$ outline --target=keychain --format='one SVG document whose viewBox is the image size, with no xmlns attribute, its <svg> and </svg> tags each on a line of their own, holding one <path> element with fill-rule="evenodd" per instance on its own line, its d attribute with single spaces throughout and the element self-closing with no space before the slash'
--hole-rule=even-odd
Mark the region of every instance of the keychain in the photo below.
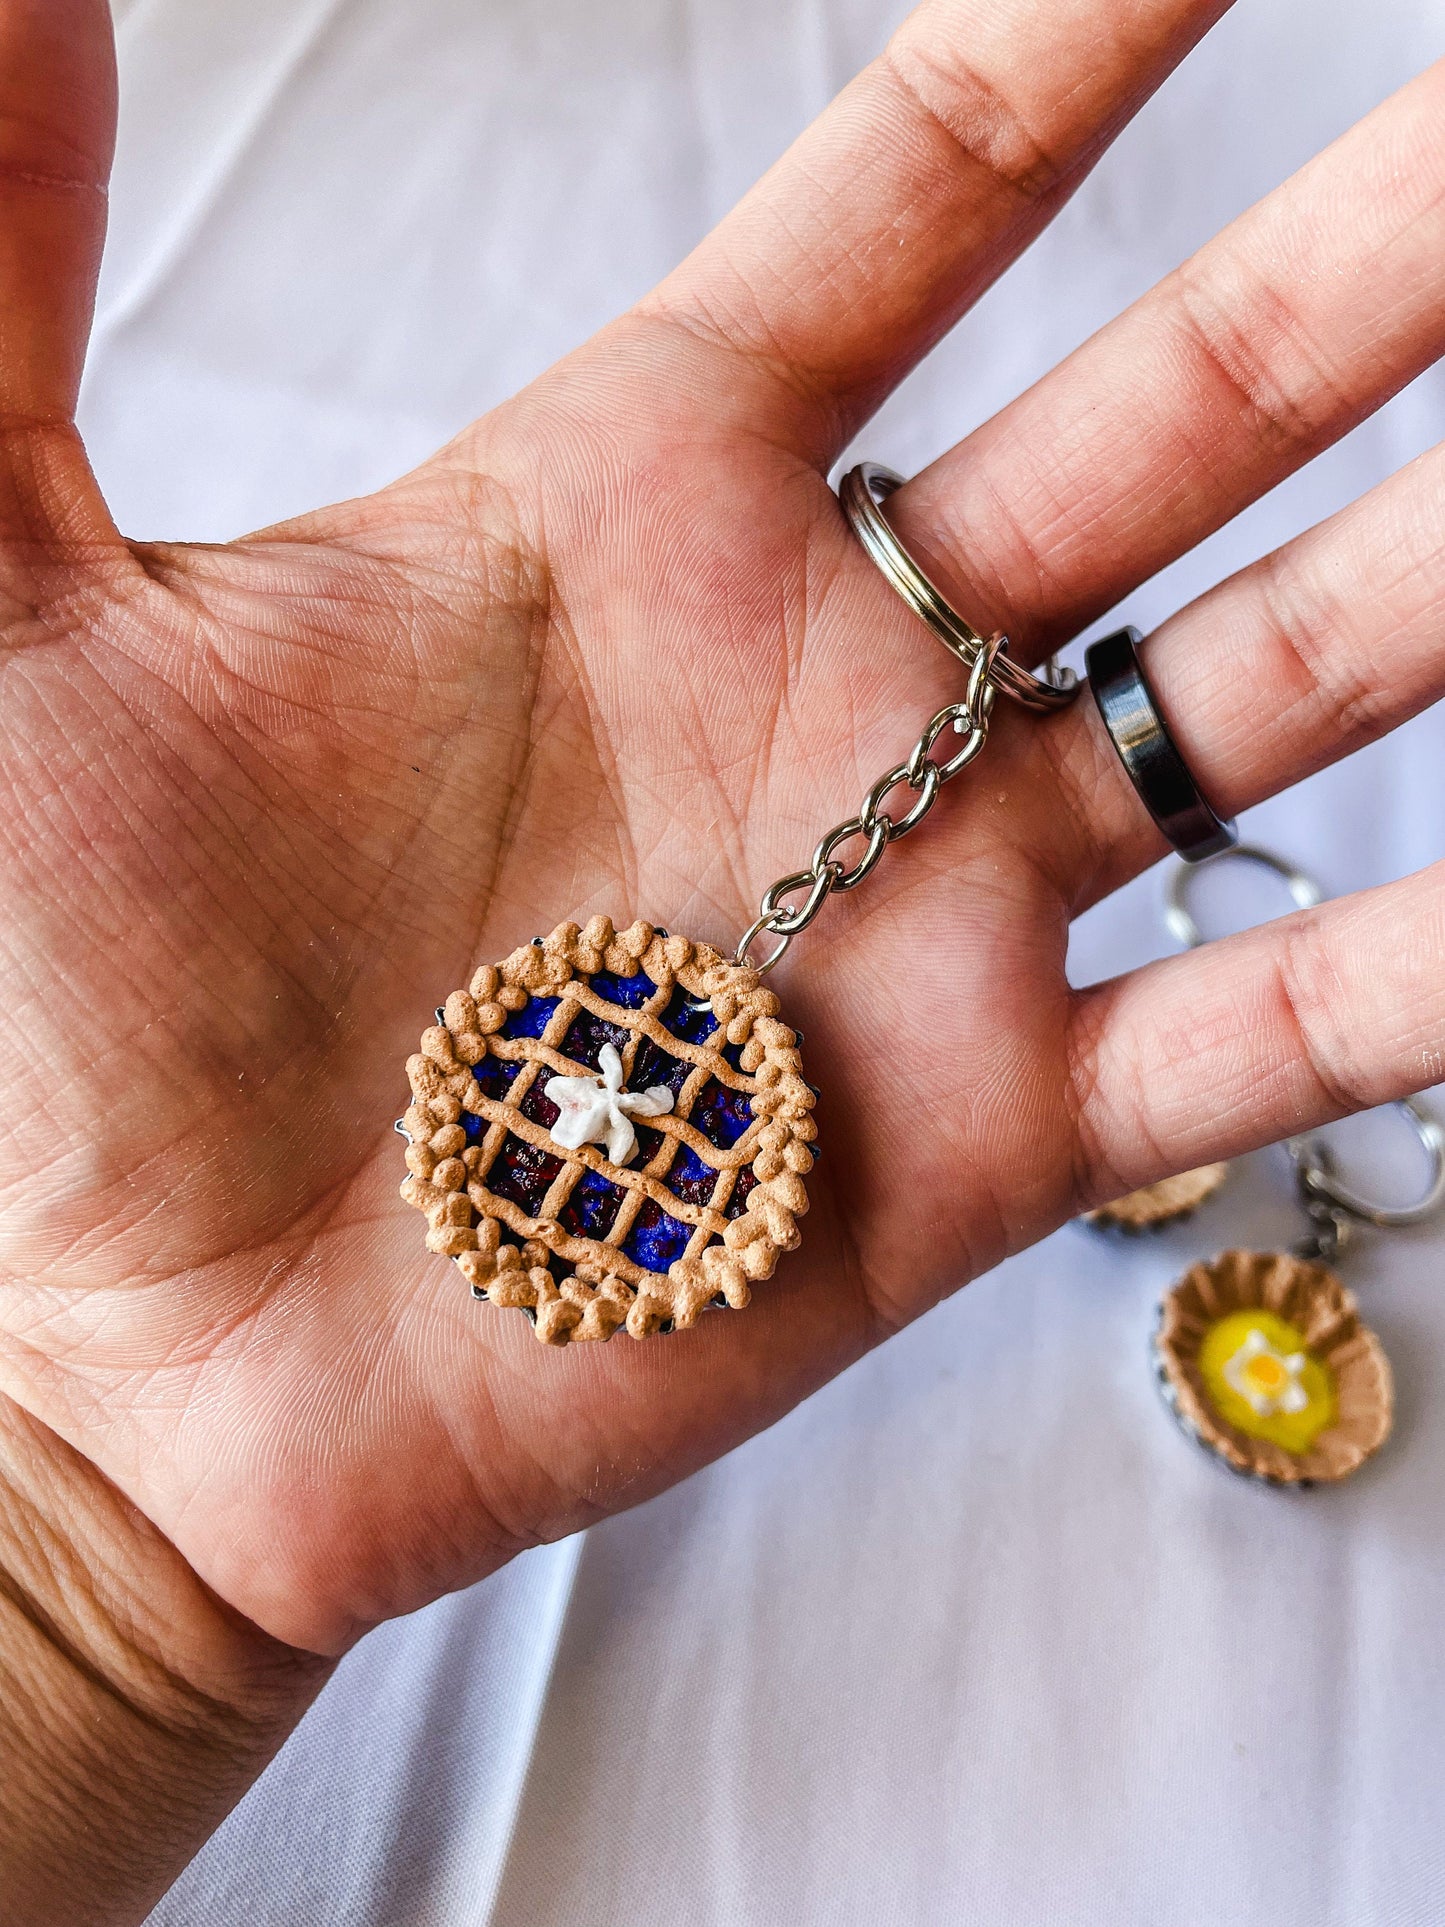
<svg viewBox="0 0 1445 1927">
<path fill-rule="evenodd" d="M 604 916 L 562 925 L 474 974 L 468 989 L 450 994 L 407 1065 L 412 1101 L 396 1128 L 407 1140 L 404 1199 L 427 1216 L 427 1248 L 455 1260 L 478 1298 L 526 1312 L 544 1343 L 609 1339 L 623 1324 L 634 1338 L 691 1326 L 707 1306 L 746 1307 L 753 1283 L 770 1278 L 779 1255 L 796 1247 L 815 1152 L 814 1089 L 803 1079 L 798 1034 L 781 1020 L 779 1000 L 761 981 L 833 894 L 862 884 L 889 845 L 917 828 L 947 784 L 983 751 L 998 691 L 1027 711 L 1049 713 L 1073 700 L 1077 682 L 1050 662 L 1041 678 L 1012 662 L 1004 635 L 983 636 L 962 618 L 904 548 L 879 506 L 902 479 L 871 463 L 845 476 L 838 495 L 855 535 L 896 591 L 968 670 L 963 696 L 932 716 L 908 757 L 872 786 L 856 814 L 823 835 L 807 868 L 773 882 L 732 955 L 640 920 L 620 929 Z M 945 734 L 963 738 L 945 758 L 933 753 Z M 766 935 L 776 940 L 757 963 L 750 946 Z M 909 805 L 895 816 L 887 805 L 901 791 Z"/>
<path fill-rule="evenodd" d="M 1310 1134 L 1285 1143 L 1310 1229 L 1289 1251 L 1230 1250 L 1193 1266 L 1163 1295 L 1152 1338 L 1152 1361 L 1166 1401 L 1184 1431 L 1236 1472 L 1272 1484 L 1299 1488 L 1346 1478 L 1387 1440 L 1393 1420 L 1393 1396 L 1390 1366 L 1377 1336 L 1361 1321 L 1355 1299 L 1331 1268 L 1358 1223 L 1390 1230 L 1423 1222 L 1445 1201 L 1445 1131 L 1413 1096 L 1392 1107 L 1409 1122 L 1428 1158 L 1429 1178 L 1422 1198 L 1403 1208 L 1375 1205 L 1339 1180 L 1326 1145 Z M 1168 1182 L 1129 1196 L 1087 1216 L 1092 1224 L 1131 1230 L 1176 1220 L 1219 1186 L 1227 1168 L 1219 1164 Z M 1299 907 L 1316 906 L 1324 896 L 1313 881 L 1264 848 L 1242 845 L 1209 859 L 1212 866 L 1239 859 L 1265 867 L 1283 880 Z M 1187 901 L 1192 871 L 1178 863 L 1167 874 L 1165 916 L 1172 935 L 1189 948 L 1205 941 Z"/>
</svg>

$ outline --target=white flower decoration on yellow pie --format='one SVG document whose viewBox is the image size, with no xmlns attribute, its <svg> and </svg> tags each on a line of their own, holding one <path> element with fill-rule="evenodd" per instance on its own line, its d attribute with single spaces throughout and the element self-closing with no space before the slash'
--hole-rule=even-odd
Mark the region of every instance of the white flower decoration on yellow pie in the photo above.
<svg viewBox="0 0 1445 1927">
<path fill-rule="evenodd" d="M 624 1165 L 631 1159 L 637 1144 L 631 1116 L 652 1117 L 672 1111 L 675 1096 L 666 1086 L 654 1086 L 643 1092 L 629 1092 L 622 1089 L 623 1073 L 620 1055 L 613 1044 L 604 1044 L 599 1053 L 600 1077 L 552 1076 L 545 1085 L 545 1095 L 560 1111 L 549 1133 L 560 1146 L 573 1151 L 590 1142 L 605 1143 L 607 1158 L 615 1165 Z"/>
<path fill-rule="evenodd" d="M 1301 1379 L 1308 1357 L 1304 1351 L 1284 1352 L 1277 1348 L 1261 1330 L 1250 1330 L 1237 1349 L 1224 1365 L 1222 1373 L 1230 1385 L 1259 1416 L 1266 1417 L 1279 1413 L 1292 1414 L 1303 1411 L 1309 1402 L 1309 1394 Z"/>
</svg>

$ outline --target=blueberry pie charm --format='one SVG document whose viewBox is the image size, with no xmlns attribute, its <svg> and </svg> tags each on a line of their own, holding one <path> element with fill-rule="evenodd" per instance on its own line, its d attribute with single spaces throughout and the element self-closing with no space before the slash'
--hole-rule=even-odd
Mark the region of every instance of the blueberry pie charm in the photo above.
<svg viewBox="0 0 1445 1927">
<path fill-rule="evenodd" d="M 904 601 L 968 671 L 961 694 L 930 717 L 905 760 L 877 779 L 854 814 L 823 834 L 807 867 L 772 882 L 732 956 L 638 920 L 619 932 L 605 916 L 567 924 L 475 973 L 468 990 L 452 992 L 407 1065 L 413 1101 L 396 1127 L 407 1140 L 404 1200 L 427 1216 L 427 1248 L 455 1260 L 478 1298 L 526 1311 L 543 1343 L 609 1339 L 623 1325 L 634 1339 L 692 1326 L 707 1306 L 746 1307 L 754 1283 L 770 1278 L 780 1254 L 796 1247 L 815 1153 L 814 1089 L 803 1079 L 798 1035 L 780 1020 L 778 998 L 761 983 L 831 897 L 861 885 L 890 845 L 914 831 L 985 747 L 998 693 L 1026 714 L 1050 715 L 1076 696 L 1077 681 L 1051 661 L 1040 678 L 1010 659 L 1006 636 L 976 631 L 917 566 L 881 511 L 899 478 L 873 464 L 859 464 L 840 483 L 841 510 L 870 557 Z M 750 946 L 766 938 L 771 946 L 756 960 Z"/>
<path fill-rule="evenodd" d="M 797 1039 L 755 969 L 640 921 L 618 933 L 604 916 L 561 925 L 551 935 L 475 972 L 469 990 L 453 992 L 407 1065 L 413 1100 L 399 1126 L 408 1140 L 403 1198 L 427 1216 L 427 1248 L 456 1260 L 478 1298 L 527 1311 L 545 1343 L 607 1339 L 622 1325 L 636 1338 L 691 1325 L 708 1304 L 746 1307 L 753 1283 L 770 1277 L 780 1254 L 797 1246 L 815 1137 L 814 1092 L 803 1079 Z"/>
</svg>

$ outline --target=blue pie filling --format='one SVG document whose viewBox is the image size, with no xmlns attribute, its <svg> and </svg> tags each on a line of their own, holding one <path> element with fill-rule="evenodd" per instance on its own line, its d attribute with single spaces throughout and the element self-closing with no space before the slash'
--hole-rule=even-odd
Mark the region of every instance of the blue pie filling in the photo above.
<svg viewBox="0 0 1445 1927">
<path fill-rule="evenodd" d="M 683 1255 L 694 1228 L 668 1215 L 649 1197 L 644 1201 L 621 1249 L 636 1262 L 650 1270 L 665 1274 L 672 1263 Z"/>
<path fill-rule="evenodd" d="M 535 1218 L 563 1163 L 558 1157 L 509 1134 L 485 1179 L 487 1188 Z M 647 1198 L 619 1248 L 636 1263 L 662 1275 L 685 1251 L 694 1229 Z M 575 1184 L 558 1218 L 570 1235 L 602 1241 L 615 1222 L 625 1191 L 600 1173 L 588 1169 Z M 754 1120 L 748 1095 L 709 1078 L 693 1105 L 689 1122 L 718 1149 L 732 1148 Z M 562 1054 L 596 1071 L 604 1044 L 624 1051 L 632 1036 L 627 1027 L 582 1010 L 574 1020 L 561 1046 Z M 694 1065 L 644 1037 L 637 1052 L 628 1088 L 641 1091 L 660 1084 L 677 1096 Z M 711 1203 L 719 1175 L 687 1145 L 681 1145 L 662 1181 L 681 1202 L 700 1207 Z M 658 1019 L 663 1028 L 685 1043 L 702 1044 L 719 1028 L 707 1001 L 692 998 L 679 984 Z M 602 970 L 587 981 L 599 996 L 622 1009 L 639 1009 L 653 994 L 656 986 L 641 970 L 626 977 Z M 532 995 L 520 1010 L 509 1014 L 500 1034 L 510 1038 L 540 1038 L 558 1007 L 559 998 Z M 488 1096 L 503 1101 L 521 1065 L 488 1055 L 475 1069 L 480 1089 Z M 536 1077 L 521 1103 L 522 1114 L 548 1129 L 559 1113 L 545 1093 L 546 1076 Z M 730 1219 L 741 1216 L 757 1180 L 749 1166 L 738 1172 L 723 1212 Z M 631 1167 L 643 1168 L 659 1151 L 665 1135 L 639 1121 L 635 1126 L 638 1143 Z M 466 1111 L 461 1118 L 469 1144 L 481 1141 L 487 1121 Z M 741 1046 L 726 1044 L 721 1053 L 734 1068 L 740 1068 Z M 551 1268 L 559 1278 L 568 1275 L 571 1265 L 554 1257 Z"/>
</svg>

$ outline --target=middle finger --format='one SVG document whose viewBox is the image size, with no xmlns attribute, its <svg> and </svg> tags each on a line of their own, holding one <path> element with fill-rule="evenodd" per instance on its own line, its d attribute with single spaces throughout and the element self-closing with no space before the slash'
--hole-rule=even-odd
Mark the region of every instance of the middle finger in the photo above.
<svg viewBox="0 0 1445 1927">
<path fill-rule="evenodd" d="M 1002 627 L 1027 660 L 1069 637 L 1372 412 L 1445 350 L 1445 67 L 1443 61 L 1395 95 L 1018 399 L 893 496 L 889 512 L 911 549 L 981 632 Z"/>
</svg>

